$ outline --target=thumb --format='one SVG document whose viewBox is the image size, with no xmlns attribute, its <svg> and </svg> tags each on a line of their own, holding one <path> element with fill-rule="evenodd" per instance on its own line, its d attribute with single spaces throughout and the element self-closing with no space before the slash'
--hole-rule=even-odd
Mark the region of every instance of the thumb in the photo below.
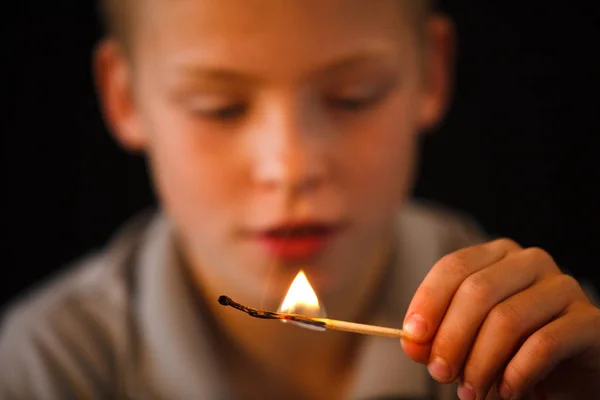
<svg viewBox="0 0 600 400">
<path fill-rule="evenodd" d="M 431 342 L 425 343 L 418 343 L 411 341 L 407 339 L 400 339 L 402 348 L 406 355 L 413 360 L 417 362 L 422 364 L 426 364 L 429 362 L 432 344 Z"/>
</svg>

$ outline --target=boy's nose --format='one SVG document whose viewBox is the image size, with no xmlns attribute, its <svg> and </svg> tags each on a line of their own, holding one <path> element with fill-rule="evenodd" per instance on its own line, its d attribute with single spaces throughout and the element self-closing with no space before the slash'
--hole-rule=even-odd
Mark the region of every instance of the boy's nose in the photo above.
<svg viewBox="0 0 600 400">
<path fill-rule="evenodd" d="M 303 118 L 294 117 L 289 114 L 280 113 L 276 115 L 271 115 L 267 124 L 263 125 L 256 147 L 257 154 L 254 172 L 255 182 L 264 189 L 282 191 L 289 194 L 297 194 L 318 189 L 325 182 L 327 175 L 325 152 L 326 139 L 321 134 L 318 127 L 313 118 L 308 115 Z"/>
<path fill-rule="evenodd" d="M 315 156 L 299 145 L 295 149 L 289 148 L 271 157 L 267 157 L 258 164 L 256 171 L 256 182 L 262 187 L 266 189 L 297 193 L 304 192 L 316 189 L 323 183 L 325 174 L 323 168 Z"/>
</svg>

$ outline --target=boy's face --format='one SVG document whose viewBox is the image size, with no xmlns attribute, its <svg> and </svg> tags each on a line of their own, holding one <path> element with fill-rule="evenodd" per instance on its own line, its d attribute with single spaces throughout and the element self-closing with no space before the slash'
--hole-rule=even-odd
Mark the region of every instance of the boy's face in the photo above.
<svg viewBox="0 0 600 400">
<path fill-rule="evenodd" d="M 248 294 L 259 294 L 268 285 L 279 298 L 300 268 L 304 269 L 319 293 L 336 292 L 360 278 L 383 252 L 393 217 L 411 187 L 418 132 L 436 121 L 443 109 L 446 86 L 442 40 L 445 31 L 438 29 L 430 47 L 425 47 L 403 2 L 398 0 L 328 0 L 290 1 L 256 0 L 149 0 L 139 9 L 141 21 L 134 45 L 133 64 L 128 77 L 120 73 L 126 61 L 108 50 L 100 64 L 106 107 L 119 137 L 125 144 L 147 150 L 159 198 L 177 226 L 187 255 L 205 278 Z M 287 223 L 302 229 L 291 232 L 276 231 Z"/>
</svg>

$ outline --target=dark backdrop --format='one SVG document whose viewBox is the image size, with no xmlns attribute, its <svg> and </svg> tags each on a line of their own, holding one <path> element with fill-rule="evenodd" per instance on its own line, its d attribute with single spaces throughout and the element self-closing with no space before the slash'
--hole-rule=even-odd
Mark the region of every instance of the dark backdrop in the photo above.
<svg viewBox="0 0 600 400">
<path fill-rule="evenodd" d="M 597 58 L 600 20 L 598 11 L 582 2 L 552 2 L 542 1 L 510 2 L 499 0 L 446 0 L 442 7 L 456 19 L 460 43 L 455 101 L 442 130 L 426 138 L 423 145 L 424 156 L 416 191 L 418 196 L 439 201 L 473 214 L 491 234 L 510 236 L 525 245 L 541 246 L 550 251 L 561 265 L 599 285 L 597 256 L 600 197 L 595 189 L 600 177 L 596 147 L 600 85 L 600 62 Z M 91 77 L 90 54 L 101 33 L 93 0 L 21 0 L 0 6 L 1 47 L 0 80 L 2 155 L 2 228 L 1 263 L 4 274 L 0 303 L 6 301 L 79 256 L 104 244 L 114 230 L 136 211 L 154 203 L 142 159 L 122 152 L 109 136 L 100 118 Z"/>
</svg>

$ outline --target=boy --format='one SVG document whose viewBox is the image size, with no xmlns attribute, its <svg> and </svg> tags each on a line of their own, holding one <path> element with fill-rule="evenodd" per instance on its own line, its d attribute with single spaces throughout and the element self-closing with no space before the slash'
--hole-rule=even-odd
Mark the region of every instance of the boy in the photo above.
<svg viewBox="0 0 600 400">
<path fill-rule="evenodd" d="M 600 314 L 573 279 L 561 273 L 551 257 L 539 249 L 525 249 L 507 239 L 484 242 L 471 224 L 447 212 L 408 203 L 418 134 L 433 128 L 443 115 L 451 87 L 452 31 L 448 20 L 431 12 L 427 3 L 410 0 L 310 0 L 305 2 L 261 0 L 133 0 L 107 3 L 111 35 L 97 47 L 96 70 L 106 118 L 119 141 L 128 149 L 146 152 L 163 212 L 134 220 L 105 250 L 10 310 L 0 340 L 0 392 L 2 398 L 301 399 L 446 398 L 452 389 L 463 399 L 482 399 L 489 395 L 516 399 L 532 392 L 545 398 L 592 398 L 600 389 Z M 411 338 L 401 342 L 338 332 L 316 332 L 250 318 L 221 308 L 215 300 L 224 293 L 243 303 L 275 309 L 298 270 L 304 270 L 331 318 L 405 328 Z"/>
</svg>

